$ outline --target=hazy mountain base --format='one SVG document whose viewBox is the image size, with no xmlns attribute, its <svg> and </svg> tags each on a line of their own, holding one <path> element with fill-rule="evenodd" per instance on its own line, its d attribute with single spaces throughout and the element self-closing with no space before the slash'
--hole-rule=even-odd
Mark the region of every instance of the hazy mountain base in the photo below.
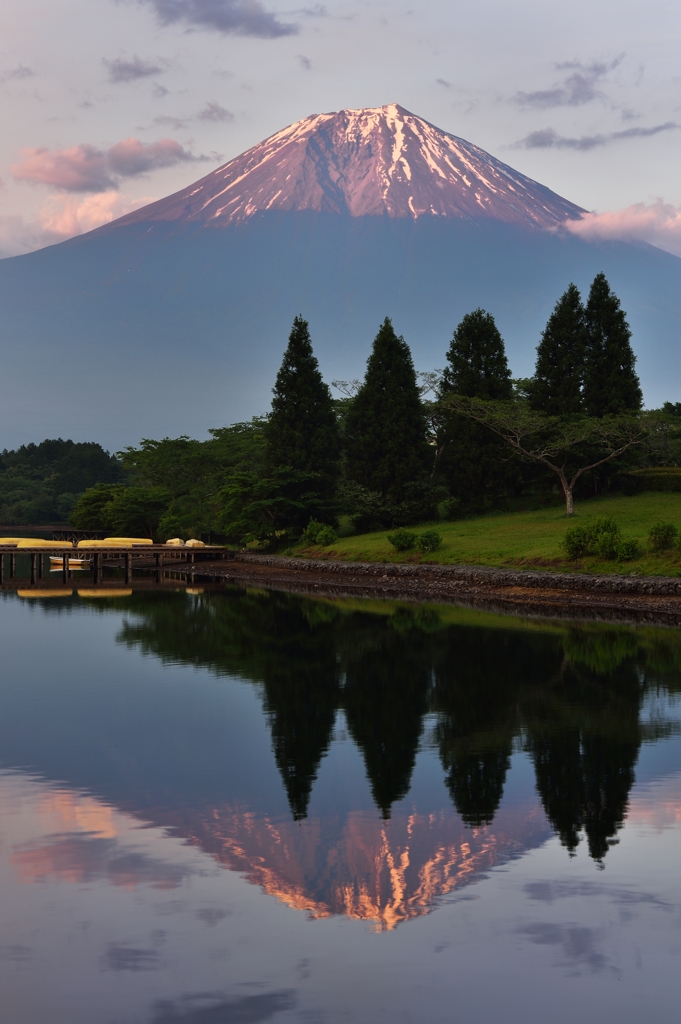
<svg viewBox="0 0 681 1024">
<path fill-rule="evenodd" d="M 681 260 L 645 244 L 588 243 L 574 236 L 522 230 L 493 221 L 477 222 L 426 217 L 416 220 L 306 213 L 261 214 L 241 226 L 225 229 L 187 227 L 172 223 L 111 226 L 28 255 L 0 261 L 0 301 L 3 311 L 4 369 L 0 386 L 0 428 L 7 446 L 26 442 L 28 424 L 38 440 L 55 430 L 78 438 L 96 422 L 101 443 L 116 449 L 143 436 L 204 435 L 208 427 L 245 418 L 269 406 L 270 389 L 293 317 L 300 312 L 308 319 L 324 377 L 356 377 L 362 372 L 374 332 L 387 313 L 410 345 L 418 368 L 441 367 L 453 328 L 465 313 L 479 305 L 493 313 L 503 334 L 514 374 L 530 375 L 537 341 L 555 300 L 572 279 L 583 290 L 596 273 L 604 270 L 628 315 L 647 405 L 674 397 L 681 384 L 681 369 L 675 356 L 681 312 Z"/>
</svg>

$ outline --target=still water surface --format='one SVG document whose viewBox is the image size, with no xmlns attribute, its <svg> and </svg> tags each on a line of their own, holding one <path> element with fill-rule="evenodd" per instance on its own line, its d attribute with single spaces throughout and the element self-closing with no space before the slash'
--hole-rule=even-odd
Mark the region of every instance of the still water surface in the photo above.
<svg viewBox="0 0 681 1024">
<path fill-rule="evenodd" d="M 30 600 L 5 591 L 0 597 L 0 1020 L 5 1024 L 191 1024 L 439 1022 L 677 1022 L 681 1001 L 681 635 L 674 631 L 505 619 L 460 609 L 352 601 L 317 601 L 281 594 L 218 588 L 201 592 L 135 592 L 112 600 L 74 595 Z"/>
</svg>

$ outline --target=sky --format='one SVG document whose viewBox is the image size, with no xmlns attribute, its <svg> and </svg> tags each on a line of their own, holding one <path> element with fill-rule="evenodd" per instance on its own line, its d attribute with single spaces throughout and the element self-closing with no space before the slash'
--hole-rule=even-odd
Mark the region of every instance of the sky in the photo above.
<svg viewBox="0 0 681 1024">
<path fill-rule="evenodd" d="M 419 4 L 380 0 L 329 0 L 300 7 L 280 0 L 5 0 L 0 8 L 0 256 L 19 254 L 91 229 L 152 200 L 179 190 L 288 124 L 313 113 L 397 103 L 447 131 L 467 139 L 591 212 L 579 230 L 602 237 L 642 238 L 681 256 L 681 8 L 667 0 L 577 0 L 565 5 L 536 0 L 420 0 Z"/>
</svg>

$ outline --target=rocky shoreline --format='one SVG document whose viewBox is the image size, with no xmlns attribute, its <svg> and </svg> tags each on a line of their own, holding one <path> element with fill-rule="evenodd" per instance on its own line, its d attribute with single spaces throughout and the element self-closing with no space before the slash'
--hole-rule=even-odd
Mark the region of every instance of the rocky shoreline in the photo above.
<svg viewBox="0 0 681 1024">
<path fill-rule="evenodd" d="M 349 562 L 296 558 L 237 552 L 227 561 L 196 564 L 190 571 L 192 576 L 206 576 L 245 586 L 257 586 L 319 596 L 351 596 L 463 605 L 494 611 L 527 615 L 635 622 L 671 626 L 681 626 L 681 578 L 626 576 L 593 576 L 575 573 L 565 574 L 527 570 L 510 570 L 461 565 Z"/>
</svg>

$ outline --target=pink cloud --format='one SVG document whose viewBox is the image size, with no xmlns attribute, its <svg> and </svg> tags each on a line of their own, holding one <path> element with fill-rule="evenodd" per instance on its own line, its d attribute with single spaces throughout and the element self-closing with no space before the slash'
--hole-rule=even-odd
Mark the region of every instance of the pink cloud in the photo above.
<svg viewBox="0 0 681 1024">
<path fill-rule="evenodd" d="M 113 172 L 121 176 L 135 176 L 155 169 L 169 167 L 181 162 L 199 159 L 186 150 L 177 142 L 169 138 L 164 138 L 154 143 L 145 144 L 133 136 L 118 143 L 109 149 L 107 153 L 109 166 Z"/>
<path fill-rule="evenodd" d="M 112 221 L 150 202 L 154 201 L 153 197 L 145 197 L 135 200 L 128 200 L 115 191 L 111 190 L 80 199 L 74 196 L 57 195 L 49 197 L 39 214 L 38 218 L 41 229 L 52 241 L 60 241 L 87 232 Z"/>
<path fill-rule="evenodd" d="M 68 191 L 101 191 L 115 185 L 110 176 L 106 154 L 88 145 L 80 145 L 71 148 L 51 151 L 46 148 L 28 149 L 22 152 L 23 160 L 12 167 L 12 173 L 16 180 L 45 184 Z"/>
<path fill-rule="evenodd" d="M 82 197 L 62 193 L 49 196 L 35 219 L 27 220 L 19 216 L 0 216 L 0 258 L 27 253 L 94 229 L 153 201 L 156 197 L 147 196 L 131 200 L 112 190 Z"/>
<path fill-rule="evenodd" d="M 570 232 L 590 240 L 611 240 L 644 241 L 681 257 L 681 209 L 659 199 L 651 204 L 639 203 L 619 210 L 600 213 L 586 213 L 578 220 L 567 221 L 564 226 Z"/>
<path fill-rule="evenodd" d="M 172 139 L 165 138 L 153 143 L 144 143 L 132 137 L 115 144 L 105 152 L 86 144 L 59 150 L 49 150 L 45 148 L 27 149 L 22 152 L 22 160 L 11 167 L 15 180 L 48 185 L 67 192 L 89 192 L 98 193 L 117 188 L 120 178 L 137 176 L 153 170 L 170 167 L 182 162 L 203 161 L 211 158 L 202 155 L 196 156 Z"/>
</svg>

